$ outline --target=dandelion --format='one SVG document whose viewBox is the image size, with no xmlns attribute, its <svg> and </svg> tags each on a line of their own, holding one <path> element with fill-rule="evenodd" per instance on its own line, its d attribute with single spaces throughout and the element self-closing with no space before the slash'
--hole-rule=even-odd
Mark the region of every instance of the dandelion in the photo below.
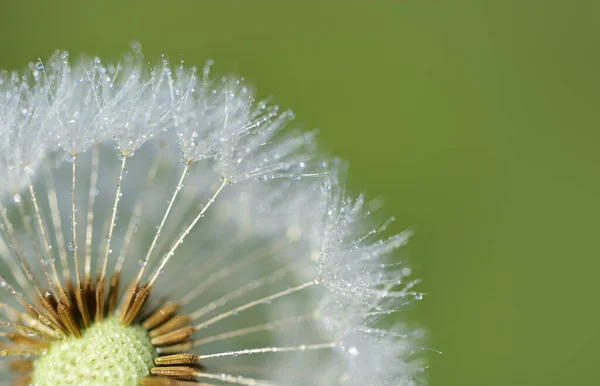
<svg viewBox="0 0 600 386">
<path fill-rule="evenodd" d="M 17 385 L 135 385 L 158 386 L 195 385 L 396 385 L 423 384 L 422 331 L 390 321 L 391 317 L 421 297 L 408 267 L 388 256 L 407 241 L 410 232 L 384 237 L 388 221 L 378 225 L 370 216 L 371 206 L 362 196 L 352 200 L 343 190 L 343 164 L 318 152 L 314 134 L 285 130 L 295 115 L 257 99 L 241 77 L 214 78 L 208 62 L 202 71 L 179 64 L 174 67 L 165 56 L 156 66 L 145 62 L 136 43 L 131 54 L 113 66 L 96 58 L 71 61 L 67 52 L 56 52 L 48 61 L 31 63 L 25 72 L 0 73 L 0 336 L 3 374 Z"/>
</svg>

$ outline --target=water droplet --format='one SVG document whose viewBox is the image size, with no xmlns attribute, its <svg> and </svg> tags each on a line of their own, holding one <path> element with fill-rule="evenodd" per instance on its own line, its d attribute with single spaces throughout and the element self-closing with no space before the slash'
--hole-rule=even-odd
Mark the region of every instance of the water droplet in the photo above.
<svg viewBox="0 0 600 386">
<path fill-rule="evenodd" d="M 65 153 L 65 157 L 64 158 L 66 162 L 73 163 L 75 161 L 76 157 L 76 156 L 70 153 Z"/>
</svg>

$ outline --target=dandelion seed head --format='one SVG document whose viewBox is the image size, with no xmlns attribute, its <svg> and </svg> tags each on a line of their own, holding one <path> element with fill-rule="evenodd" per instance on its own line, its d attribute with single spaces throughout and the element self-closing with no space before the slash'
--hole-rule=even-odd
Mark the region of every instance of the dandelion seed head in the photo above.
<svg viewBox="0 0 600 386">
<path fill-rule="evenodd" d="M 372 212 L 375 206 L 361 196 L 352 200 L 344 189 L 345 164 L 320 152 L 315 140 L 317 132 L 302 133 L 293 128 L 294 113 L 257 99 L 242 77 L 211 75 L 210 60 L 203 70 L 172 64 L 164 54 L 157 64 L 147 63 L 137 42 L 129 53 L 114 64 L 95 58 L 71 59 L 66 52 L 57 52 L 47 61 L 34 61 L 24 73 L 2 73 L 0 84 L 0 264 L 7 277 L 0 277 L 0 311 L 5 319 L 7 344 L 0 348 L 1 356 L 13 357 L 14 379 L 37 385 L 54 384 L 59 379 L 79 385 L 172 385 L 209 383 L 247 385 L 407 385 L 424 384 L 423 334 L 417 327 L 396 322 L 402 311 L 422 298 L 406 262 L 391 258 L 408 240 L 410 231 L 391 236 L 386 230 L 391 220 L 379 222 Z"/>
<path fill-rule="evenodd" d="M 153 359 L 157 355 L 144 330 L 138 326 L 123 327 L 114 317 L 102 323 L 96 324 L 87 329 L 81 339 L 69 337 L 56 344 L 52 345 L 46 354 L 40 357 L 35 366 L 33 377 L 36 381 L 36 386 L 65 384 L 80 385 L 84 384 L 131 385 L 138 384 L 141 378 L 149 375 L 149 369 L 153 364 Z"/>
</svg>

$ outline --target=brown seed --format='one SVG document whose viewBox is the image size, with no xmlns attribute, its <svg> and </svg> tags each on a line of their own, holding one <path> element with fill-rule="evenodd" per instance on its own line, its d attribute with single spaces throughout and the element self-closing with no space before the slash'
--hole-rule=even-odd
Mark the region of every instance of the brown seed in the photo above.
<svg viewBox="0 0 600 386">
<path fill-rule="evenodd" d="M 154 367 L 150 369 L 151 374 L 170 377 L 187 380 L 194 380 L 194 372 L 196 371 L 193 367 L 181 366 L 166 366 L 164 367 Z"/>
<path fill-rule="evenodd" d="M 77 338 L 81 338 L 81 332 L 76 322 L 73 317 L 73 315 L 69 307 L 63 302 L 59 301 L 57 308 L 58 315 L 60 320 L 65 326 L 69 332 L 76 336 Z"/>
<path fill-rule="evenodd" d="M 8 362 L 8 366 L 11 371 L 13 371 L 21 373 L 27 373 L 32 371 L 33 369 L 33 363 L 32 361 L 20 360 L 12 360 Z"/>
<path fill-rule="evenodd" d="M 95 297 L 96 308 L 95 317 L 95 322 L 98 323 L 102 321 L 104 317 L 104 309 L 105 301 L 104 303 L 105 287 L 105 277 L 100 277 L 97 284 L 96 288 Z"/>
<path fill-rule="evenodd" d="M 80 314 L 83 324 L 84 328 L 89 328 L 90 324 L 89 312 L 87 304 L 87 295 L 84 289 L 80 285 L 75 291 L 75 297 L 77 305 L 78 310 Z"/>
<path fill-rule="evenodd" d="M 169 319 L 175 315 L 179 308 L 179 304 L 175 302 L 168 302 L 161 307 L 147 318 L 141 325 L 144 329 L 149 330 L 154 328 L 162 324 Z"/>
<path fill-rule="evenodd" d="M 193 364 L 197 361 L 198 357 L 197 355 L 190 353 L 181 353 L 179 354 L 169 355 L 155 358 L 154 362 L 156 366 L 173 365 L 180 365 Z"/>
<path fill-rule="evenodd" d="M 125 317 L 122 321 L 122 324 L 126 326 L 130 325 L 140 313 L 143 306 L 148 298 L 150 294 L 150 287 L 143 287 L 138 290 L 129 308 Z"/>
<path fill-rule="evenodd" d="M 45 349 L 49 348 L 50 344 L 47 342 L 41 340 L 35 339 L 30 338 L 19 334 L 14 333 L 10 333 L 8 337 L 13 343 L 30 347 Z"/>
<path fill-rule="evenodd" d="M 163 324 L 150 331 L 149 335 L 152 337 L 160 336 L 175 330 L 184 326 L 188 324 L 192 319 L 187 315 L 176 315 L 176 316 L 167 321 Z"/>
<path fill-rule="evenodd" d="M 118 292 L 120 280 L 120 272 L 115 272 L 111 278 L 108 299 L 108 306 L 107 313 L 112 314 L 116 308 L 118 297 Z"/>
<path fill-rule="evenodd" d="M 168 345 L 185 341 L 194 333 L 194 329 L 189 326 L 170 332 L 166 334 L 155 337 L 151 339 L 151 344 L 158 346 Z"/>
</svg>

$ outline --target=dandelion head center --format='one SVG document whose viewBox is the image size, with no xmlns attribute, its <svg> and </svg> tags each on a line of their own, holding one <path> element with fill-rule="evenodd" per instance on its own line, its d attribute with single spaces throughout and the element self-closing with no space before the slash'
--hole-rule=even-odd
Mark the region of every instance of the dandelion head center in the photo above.
<svg viewBox="0 0 600 386">
<path fill-rule="evenodd" d="M 38 386 L 63 384 L 64 385 L 116 385 L 131 386 L 138 385 L 141 378 L 148 375 L 154 359 L 156 352 L 146 331 L 137 325 L 127 326 L 120 324 L 117 318 L 112 317 L 95 324 L 83 332 L 82 338 L 78 339 L 72 336 L 53 343 L 45 354 L 36 359 L 33 364 L 32 383 Z"/>
</svg>

